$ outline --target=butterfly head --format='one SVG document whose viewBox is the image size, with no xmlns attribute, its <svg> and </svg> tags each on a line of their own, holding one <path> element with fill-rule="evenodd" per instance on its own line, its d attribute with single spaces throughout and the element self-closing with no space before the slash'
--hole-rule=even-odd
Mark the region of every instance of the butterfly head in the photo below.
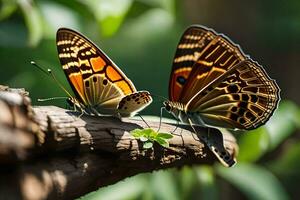
<svg viewBox="0 0 300 200">
<path fill-rule="evenodd" d="M 170 101 L 164 101 L 163 104 L 167 112 L 171 112 L 172 108 L 171 103 Z"/>
<path fill-rule="evenodd" d="M 83 111 L 84 110 L 84 106 L 81 104 L 79 102 L 76 98 L 72 97 L 70 97 L 66 99 L 67 103 L 68 106 L 70 106 L 68 107 L 73 109 L 76 110 Z"/>
<path fill-rule="evenodd" d="M 164 101 L 163 103 L 165 108 L 167 111 L 167 112 L 171 113 L 176 116 L 180 113 L 178 112 L 184 111 L 184 105 L 182 103 L 169 101 Z"/>
</svg>

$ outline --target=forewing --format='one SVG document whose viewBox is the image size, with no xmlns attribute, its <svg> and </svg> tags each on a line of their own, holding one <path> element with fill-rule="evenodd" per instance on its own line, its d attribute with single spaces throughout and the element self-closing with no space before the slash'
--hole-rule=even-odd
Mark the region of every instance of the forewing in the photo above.
<svg viewBox="0 0 300 200">
<path fill-rule="evenodd" d="M 269 119 L 276 108 L 280 98 L 279 95 L 279 88 L 275 81 L 270 78 L 262 67 L 257 63 L 249 59 L 248 59 L 236 65 L 231 69 L 222 77 L 218 79 L 207 88 L 195 96 L 187 106 L 187 109 L 192 112 L 197 112 L 206 125 L 235 129 L 235 128 L 242 129 L 247 129 L 247 130 L 256 128 L 263 124 Z"/>
<path fill-rule="evenodd" d="M 192 67 L 198 59 L 200 54 L 210 42 L 213 37 L 209 30 L 203 27 L 199 26 L 191 26 L 184 32 L 177 47 L 172 67 L 169 84 L 169 99 L 172 101 L 178 101 L 182 93 L 185 84 L 192 70 Z"/>
<path fill-rule="evenodd" d="M 242 51 L 239 46 L 230 41 L 227 37 L 222 34 L 218 34 L 211 29 L 207 29 L 203 27 L 193 27 L 196 29 L 206 30 L 205 36 L 198 42 L 203 45 L 200 52 L 195 52 L 197 60 L 193 63 L 192 70 L 183 87 L 179 97 L 178 101 L 182 103 L 187 104 L 195 95 L 208 87 L 216 80 L 238 63 L 247 58 Z"/>
<path fill-rule="evenodd" d="M 125 75 L 100 49 L 84 36 L 79 33 L 69 29 L 64 28 L 60 28 L 57 32 L 56 42 L 59 58 L 60 61 L 67 78 L 78 100 L 85 105 L 90 106 L 98 106 L 99 108 L 110 109 L 116 109 L 118 104 L 123 96 L 136 92 L 136 90 L 133 84 Z"/>
</svg>

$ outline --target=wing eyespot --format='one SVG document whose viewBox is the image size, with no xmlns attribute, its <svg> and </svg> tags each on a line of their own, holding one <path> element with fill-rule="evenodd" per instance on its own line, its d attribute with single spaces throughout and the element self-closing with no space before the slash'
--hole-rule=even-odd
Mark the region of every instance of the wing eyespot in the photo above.
<svg viewBox="0 0 300 200">
<path fill-rule="evenodd" d="M 186 79 L 182 76 L 178 76 L 176 80 L 180 85 L 184 85 L 186 81 Z"/>
<path fill-rule="evenodd" d="M 107 79 L 104 79 L 103 81 L 103 85 L 107 85 L 108 83 Z"/>
</svg>

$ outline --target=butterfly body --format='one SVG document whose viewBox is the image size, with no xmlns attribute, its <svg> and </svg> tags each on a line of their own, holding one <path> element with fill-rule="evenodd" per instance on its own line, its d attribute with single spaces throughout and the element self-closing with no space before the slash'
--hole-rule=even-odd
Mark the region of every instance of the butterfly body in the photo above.
<svg viewBox="0 0 300 200">
<path fill-rule="evenodd" d="M 279 94 L 280 90 L 275 81 L 271 79 L 262 67 L 248 56 L 244 54 L 240 47 L 232 42 L 231 40 L 222 34 L 218 34 L 214 30 L 201 26 L 196 25 L 188 28 L 184 33 L 181 38 L 176 51 L 169 83 L 169 101 L 165 101 L 165 108 L 182 122 L 195 126 L 216 127 L 230 129 L 251 130 L 265 124 L 272 115 L 277 106 L 280 99 Z M 208 137 L 205 142 L 212 142 L 210 146 L 216 155 L 224 161 L 219 152 L 215 151 L 215 147 L 212 141 Z M 233 163 L 232 160 L 226 160 L 225 163 Z"/>
<path fill-rule="evenodd" d="M 56 41 L 59 58 L 60 61 L 66 76 L 75 94 L 69 101 L 77 108 L 87 114 L 100 115 L 120 115 L 123 117 L 133 116 L 137 112 L 143 109 L 152 102 L 152 98 L 149 92 L 143 91 L 137 91 L 134 85 L 107 55 L 103 52 L 97 46 L 84 36 L 73 30 L 65 28 L 60 28 L 57 32 L 57 37 Z M 136 101 L 130 96 L 143 96 L 140 101 Z M 127 106 L 121 106 L 121 104 L 125 104 L 123 99 L 131 99 L 125 102 Z"/>
<path fill-rule="evenodd" d="M 171 113 L 174 117 L 183 123 L 189 124 L 190 123 L 189 120 L 192 120 L 193 123 L 198 125 L 199 126 L 207 127 L 208 125 L 205 124 L 201 118 L 198 112 L 191 112 L 187 110 L 185 110 L 185 105 L 179 102 L 166 101 L 162 104 L 164 104 L 166 110 Z"/>
</svg>

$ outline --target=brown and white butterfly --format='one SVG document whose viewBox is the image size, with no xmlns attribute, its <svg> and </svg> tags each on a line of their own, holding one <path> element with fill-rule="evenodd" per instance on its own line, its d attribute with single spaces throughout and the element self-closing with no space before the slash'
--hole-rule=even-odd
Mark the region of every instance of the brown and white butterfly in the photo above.
<svg viewBox="0 0 300 200">
<path fill-rule="evenodd" d="M 194 25 L 188 28 L 183 34 L 177 47 L 169 83 L 169 101 L 164 102 L 165 108 L 182 122 L 195 126 L 216 127 L 231 129 L 249 130 L 254 129 L 266 123 L 276 108 L 280 99 L 279 94 L 280 90 L 275 81 L 271 79 L 262 67 L 248 56 L 243 53 L 239 46 L 235 44 L 225 36 L 203 26 Z M 236 162 L 233 159 L 226 151 L 219 149 L 223 145 L 216 146 L 215 140 L 208 137 L 203 138 L 207 144 L 224 165 L 230 166 Z"/>
<path fill-rule="evenodd" d="M 145 91 L 137 91 L 134 85 L 109 57 L 104 54 L 99 48 L 83 35 L 73 30 L 65 28 L 61 28 L 57 31 L 56 42 L 59 59 L 61 63 L 62 67 L 76 97 L 70 99 L 73 104 L 84 112 L 88 114 L 100 115 L 104 114 L 113 115 L 120 115 L 124 117 L 132 116 L 146 107 L 152 102 L 152 98 L 149 92 Z"/>
</svg>

